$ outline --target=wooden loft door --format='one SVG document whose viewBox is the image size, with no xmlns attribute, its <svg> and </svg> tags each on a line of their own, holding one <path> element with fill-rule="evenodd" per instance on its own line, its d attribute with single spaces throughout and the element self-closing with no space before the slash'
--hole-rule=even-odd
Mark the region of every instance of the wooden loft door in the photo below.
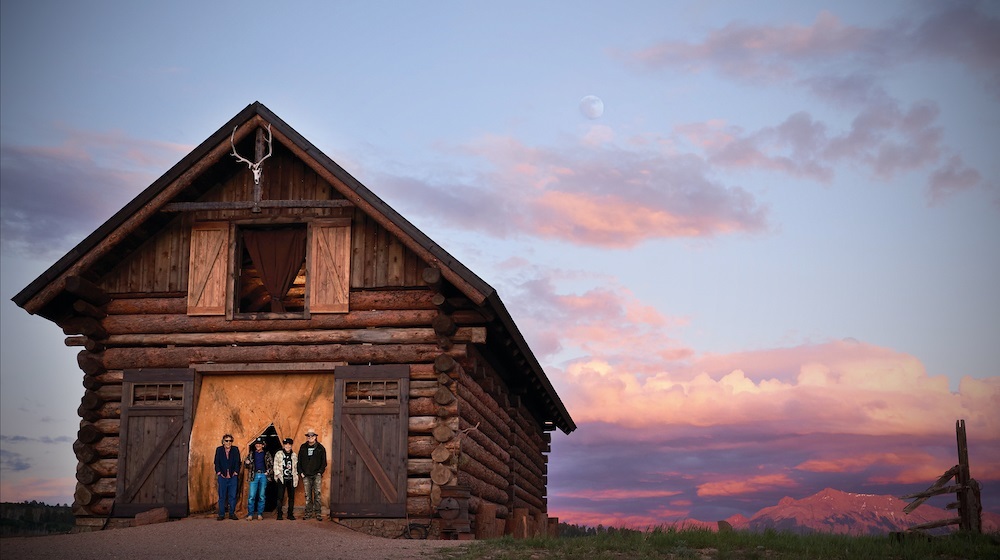
<svg viewBox="0 0 1000 560">
<path fill-rule="evenodd" d="M 131 517 L 139 513 L 160 507 L 167 507 L 171 517 L 182 517 L 188 515 L 188 472 L 189 442 L 191 431 L 194 369 L 146 369 L 142 370 L 124 370 L 123 375 L 123 396 L 120 435 L 119 471 L 113 515 L 117 517 Z"/>
<path fill-rule="evenodd" d="M 333 517 L 404 517 L 406 513 L 406 499 L 409 367 L 404 365 L 388 366 L 342 366 L 335 369 L 334 434 L 333 464 L 330 469 L 331 475 L 330 510 Z"/>
</svg>

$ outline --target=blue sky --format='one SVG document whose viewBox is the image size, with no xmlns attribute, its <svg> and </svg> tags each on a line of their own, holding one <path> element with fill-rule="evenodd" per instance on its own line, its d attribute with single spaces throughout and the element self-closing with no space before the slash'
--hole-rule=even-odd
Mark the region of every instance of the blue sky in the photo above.
<svg viewBox="0 0 1000 560">
<path fill-rule="evenodd" d="M 711 520 L 772 505 L 782 496 L 804 497 L 828 486 L 863 493 L 903 493 L 921 489 L 954 463 L 954 420 L 968 421 L 974 474 L 990 496 L 1000 497 L 1000 299 L 995 288 L 1000 271 L 1000 8 L 993 2 L 710 2 L 300 3 L 293 9 L 260 2 L 3 3 L 0 39 L 0 223 L 2 227 L 0 461 L 2 500 L 72 501 L 81 374 L 59 328 L 12 305 L 12 296 L 247 104 L 258 99 L 498 290 L 580 427 L 571 436 L 556 436 L 550 467 L 550 509 L 568 521 L 641 524 L 687 518 Z M 604 101 L 601 116 L 583 114 L 579 101 L 590 94 Z M 632 476 L 613 476 L 624 460 Z"/>
</svg>

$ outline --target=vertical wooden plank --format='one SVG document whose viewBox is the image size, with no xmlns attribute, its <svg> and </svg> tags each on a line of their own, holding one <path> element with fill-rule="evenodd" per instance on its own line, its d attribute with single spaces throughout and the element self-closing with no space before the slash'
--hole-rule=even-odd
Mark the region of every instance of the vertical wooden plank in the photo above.
<svg viewBox="0 0 1000 560">
<path fill-rule="evenodd" d="M 388 271 L 388 248 L 391 235 L 384 228 L 379 227 L 377 233 L 375 275 L 374 287 L 384 287 L 387 285 Z"/>
<path fill-rule="evenodd" d="M 364 254 L 363 286 L 367 288 L 374 287 L 375 283 L 374 278 L 374 273 L 376 266 L 375 254 L 377 243 L 377 222 L 366 216 L 365 226 L 366 234 Z"/>
<path fill-rule="evenodd" d="M 387 286 L 399 287 L 403 285 L 404 251 L 405 248 L 399 239 L 394 235 L 390 235 L 387 258 Z"/>
<path fill-rule="evenodd" d="M 363 217 L 363 214 L 357 213 L 352 223 L 352 241 L 351 264 L 351 288 L 358 288 L 364 287 L 364 264 L 366 236 L 366 221 Z"/>
<path fill-rule="evenodd" d="M 174 233 L 174 229 L 171 223 L 158 234 L 155 239 L 153 254 L 152 256 L 154 273 L 153 280 L 147 288 L 151 292 L 167 291 L 167 286 L 169 282 L 169 273 L 171 257 L 169 252 L 170 240 Z"/>
<path fill-rule="evenodd" d="M 184 257 L 190 253 L 190 229 L 188 225 L 189 220 L 183 216 L 178 219 L 176 226 L 176 230 L 170 250 L 173 257 L 173 261 L 171 265 L 171 275 L 169 287 L 169 291 L 183 291 L 187 290 L 188 259 Z"/>
</svg>

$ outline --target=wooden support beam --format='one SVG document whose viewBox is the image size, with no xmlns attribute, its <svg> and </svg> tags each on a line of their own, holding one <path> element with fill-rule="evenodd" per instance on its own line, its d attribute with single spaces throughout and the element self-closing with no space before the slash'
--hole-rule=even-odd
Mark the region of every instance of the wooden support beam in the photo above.
<svg viewBox="0 0 1000 560">
<path fill-rule="evenodd" d="M 255 206 L 254 201 L 234 201 L 230 202 L 177 202 L 164 205 L 161 212 L 184 212 L 230 210 L 252 210 Z M 353 203 L 345 199 L 335 199 L 331 200 L 262 200 L 256 204 L 256 208 L 337 208 L 354 207 Z"/>
<path fill-rule="evenodd" d="M 110 296 L 101 288 L 92 282 L 80 276 L 74 275 L 65 277 L 63 289 L 81 298 L 92 305 L 99 307 L 105 305 L 111 301 Z"/>
</svg>

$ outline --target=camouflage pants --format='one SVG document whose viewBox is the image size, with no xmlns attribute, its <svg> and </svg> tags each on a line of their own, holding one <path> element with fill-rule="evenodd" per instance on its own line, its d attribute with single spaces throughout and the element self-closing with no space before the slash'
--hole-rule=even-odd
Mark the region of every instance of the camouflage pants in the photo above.
<svg viewBox="0 0 1000 560">
<path fill-rule="evenodd" d="M 322 494 L 321 490 L 322 482 L 322 475 L 303 475 L 303 479 L 305 498 L 305 504 L 304 517 L 307 518 L 314 516 L 317 518 L 322 518 Z"/>
</svg>

